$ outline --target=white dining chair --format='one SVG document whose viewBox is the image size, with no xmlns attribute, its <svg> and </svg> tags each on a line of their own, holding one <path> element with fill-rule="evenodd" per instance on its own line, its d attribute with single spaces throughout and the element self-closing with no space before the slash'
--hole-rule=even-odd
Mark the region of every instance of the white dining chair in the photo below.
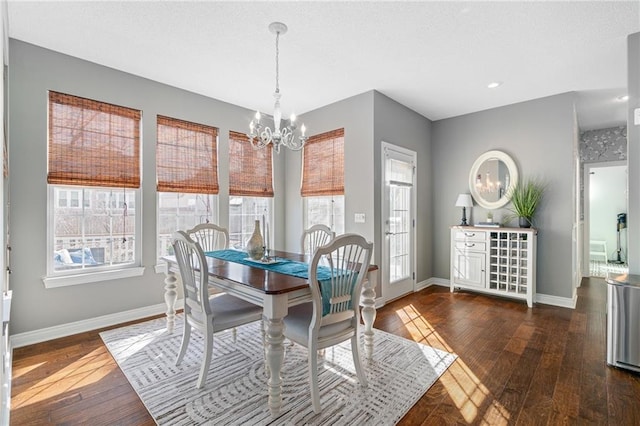
<svg viewBox="0 0 640 426">
<path fill-rule="evenodd" d="M 226 249 L 229 247 L 229 234 L 227 229 L 211 223 L 203 223 L 197 225 L 193 228 L 186 231 L 188 236 L 199 243 L 204 252 Z"/>
<path fill-rule="evenodd" d="M 228 249 L 229 245 L 229 234 L 226 228 L 210 223 L 203 223 L 197 225 L 191 229 L 185 231 L 190 238 L 199 243 L 205 253 L 210 251 Z M 222 293 L 222 290 L 214 287 L 209 287 L 209 294 L 212 295 Z M 233 332 L 234 342 L 236 338 L 236 331 L 234 328 Z"/>
<path fill-rule="evenodd" d="M 320 224 L 316 224 L 307 229 L 304 230 L 301 239 L 301 254 L 313 255 L 317 247 L 325 245 L 335 238 L 335 232 L 325 225 Z"/>
<path fill-rule="evenodd" d="M 201 388 L 206 380 L 212 354 L 214 333 L 261 319 L 263 311 L 262 307 L 224 293 L 214 296 L 208 295 L 208 268 L 206 258 L 200 245 L 194 241 L 183 231 L 176 231 L 171 238 L 180 273 L 184 295 L 184 329 L 181 347 L 176 360 L 176 365 L 180 365 L 188 347 L 192 329 L 194 328 L 202 333 L 205 341 L 202 364 L 196 388 Z"/>
<path fill-rule="evenodd" d="M 318 351 L 350 339 L 353 359 L 358 379 L 362 386 L 367 386 L 367 380 L 360 361 L 360 346 L 358 329 L 360 325 L 359 302 L 363 281 L 367 274 L 370 262 L 373 243 L 366 241 L 364 237 L 354 234 L 345 234 L 335 238 L 328 244 L 317 249 L 309 266 L 309 283 L 311 291 L 312 302 L 290 307 L 288 313 L 284 318 L 285 328 L 284 334 L 289 340 L 308 348 L 308 372 L 314 413 L 319 413 L 321 409 L 318 382 Z M 319 263 L 322 270 L 318 273 Z"/>
</svg>

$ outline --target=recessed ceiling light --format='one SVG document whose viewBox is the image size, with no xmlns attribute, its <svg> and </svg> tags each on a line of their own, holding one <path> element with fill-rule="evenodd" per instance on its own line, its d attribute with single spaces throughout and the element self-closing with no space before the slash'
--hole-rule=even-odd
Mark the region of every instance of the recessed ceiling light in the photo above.
<svg viewBox="0 0 640 426">
<path fill-rule="evenodd" d="M 620 95 L 622 96 L 618 96 L 616 99 L 621 102 L 628 101 L 629 97 L 628 95 Z"/>
<path fill-rule="evenodd" d="M 487 87 L 491 89 L 496 88 L 502 85 L 504 83 L 500 82 L 492 82 L 488 84 Z"/>
</svg>

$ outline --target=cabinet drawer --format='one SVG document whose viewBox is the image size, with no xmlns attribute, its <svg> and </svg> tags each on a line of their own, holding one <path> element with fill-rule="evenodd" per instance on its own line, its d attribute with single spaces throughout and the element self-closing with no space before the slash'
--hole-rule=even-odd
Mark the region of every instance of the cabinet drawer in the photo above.
<svg viewBox="0 0 640 426">
<path fill-rule="evenodd" d="M 481 243 L 475 240 L 468 240 L 466 241 L 455 241 L 455 247 L 457 250 L 468 251 L 486 251 L 486 244 L 483 239 Z"/>
<path fill-rule="evenodd" d="M 486 232 L 480 231 L 471 230 L 467 231 L 459 230 L 455 230 L 454 240 L 471 241 L 479 241 L 484 242 L 486 239 Z"/>
</svg>

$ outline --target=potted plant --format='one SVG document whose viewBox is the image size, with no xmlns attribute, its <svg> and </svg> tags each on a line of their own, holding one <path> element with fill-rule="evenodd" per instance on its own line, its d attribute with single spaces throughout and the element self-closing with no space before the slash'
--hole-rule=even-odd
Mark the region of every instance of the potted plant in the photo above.
<svg viewBox="0 0 640 426">
<path fill-rule="evenodd" d="M 510 209 L 512 213 L 512 217 L 519 217 L 519 226 L 522 228 L 527 228 L 532 226 L 535 212 L 542 198 L 546 185 L 538 179 L 520 179 L 512 189 L 509 194 L 509 198 L 512 204 Z"/>
</svg>

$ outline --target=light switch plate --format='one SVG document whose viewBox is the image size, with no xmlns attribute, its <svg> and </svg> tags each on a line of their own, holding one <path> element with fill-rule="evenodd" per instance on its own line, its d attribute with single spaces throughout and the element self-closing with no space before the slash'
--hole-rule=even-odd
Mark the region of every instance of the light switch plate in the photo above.
<svg viewBox="0 0 640 426">
<path fill-rule="evenodd" d="M 365 223 L 365 214 L 363 213 L 355 213 L 354 222 L 357 223 Z"/>
<path fill-rule="evenodd" d="M 634 125 L 640 125 L 640 108 L 635 108 L 634 113 Z"/>
</svg>

